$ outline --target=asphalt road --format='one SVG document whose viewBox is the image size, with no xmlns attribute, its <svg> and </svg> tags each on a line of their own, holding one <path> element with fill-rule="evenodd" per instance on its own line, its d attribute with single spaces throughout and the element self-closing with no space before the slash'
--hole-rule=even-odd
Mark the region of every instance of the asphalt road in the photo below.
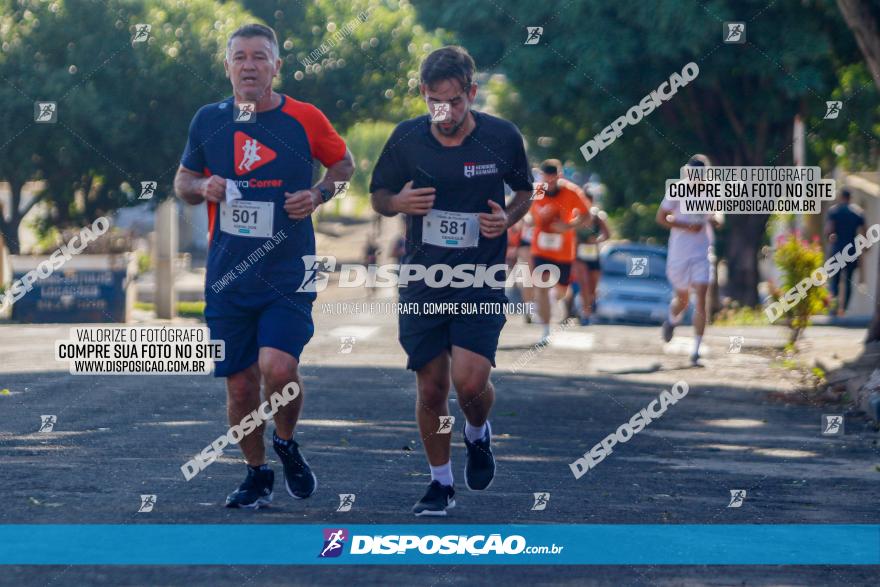
<svg viewBox="0 0 880 587">
<path fill-rule="evenodd" d="M 842 411 L 780 402 L 779 394 L 799 397 L 797 376 L 774 361 L 772 347 L 781 343 L 780 329 L 712 329 L 706 339 L 705 367 L 689 368 L 687 328 L 667 346 L 661 343 L 657 328 L 627 326 L 559 327 L 549 348 L 534 347 L 540 330 L 512 316 L 503 334 L 494 380 L 498 392 L 492 420 L 499 473 L 489 492 L 469 492 L 461 481 L 464 452 L 459 429 L 453 435 L 453 465 L 459 485 L 458 507 L 439 523 L 622 523 L 673 524 L 880 523 L 880 457 L 876 434 L 863 420 L 848 416 L 844 436 L 822 436 L 820 415 Z M 263 524 L 286 523 L 415 523 L 409 509 L 430 481 L 413 418 L 414 381 L 396 341 L 396 318 L 368 313 L 332 314 L 315 305 L 317 332 L 302 359 L 307 403 L 297 436 L 319 479 L 319 491 L 312 499 L 296 502 L 277 487 L 273 507 L 255 512 L 224 509 L 223 498 L 243 479 L 243 466 L 235 448 L 190 482 L 183 480 L 179 465 L 226 430 L 223 384 L 209 376 L 72 376 L 53 357 L 53 340 L 67 337 L 68 326 L 0 326 L 0 387 L 11 391 L 0 397 L 0 468 L 3 472 L 1 524 L 85 523 L 206 523 Z M 876 585 L 878 567 L 441 567 L 349 567 L 335 570 L 254 565 L 219 567 L 5 567 L 0 574 L 0 585 L 162 585 L 359 584 L 485 585 L 502 583 L 627 585 Z M 677 381 L 688 383 L 689 395 L 579 480 L 567 466 Z M 834 344 L 835 337 L 858 336 L 856 331 L 813 329 L 814 344 Z M 336 512 L 339 493 L 355 493 L 356 505 L 349 513 Z M 550 504 L 545 511 L 531 511 L 534 491 L 550 492 Z M 153 513 L 137 513 L 141 493 L 158 495 Z M 53 433 L 37 433 L 43 413 L 58 416 Z M 742 508 L 728 508 L 731 488 L 748 491 Z M 745 336 L 741 353 L 728 353 L 731 335 Z M 355 337 L 351 352 L 343 352 L 343 337 Z"/>
</svg>

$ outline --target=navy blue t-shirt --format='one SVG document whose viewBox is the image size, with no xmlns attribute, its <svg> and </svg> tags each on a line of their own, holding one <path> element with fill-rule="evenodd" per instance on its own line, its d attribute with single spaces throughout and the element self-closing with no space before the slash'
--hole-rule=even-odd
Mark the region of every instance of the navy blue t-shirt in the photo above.
<svg viewBox="0 0 880 587">
<path fill-rule="evenodd" d="M 292 221 L 283 208 L 286 193 L 311 188 L 315 158 L 327 168 L 344 157 L 347 147 L 322 112 L 314 106 L 282 95 L 282 103 L 273 110 L 255 113 L 255 122 L 234 122 L 234 98 L 202 107 L 193 118 L 181 165 L 205 176 L 215 175 L 234 181 L 245 201 L 272 202 L 271 221 L 260 217 L 262 232 L 253 231 L 240 225 L 250 223 L 256 226 L 257 218 L 267 210 L 267 206 L 236 212 L 225 204 L 208 203 L 209 227 L 209 250 L 206 281 L 206 297 L 246 292 L 292 294 L 302 285 L 305 267 L 303 256 L 315 255 L 315 240 L 311 217 Z M 236 224 L 230 223 L 232 212 L 236 213 Z M 226 212 L 225 228 L 220 216 Z M 315 293 L 306 293 L 306 297 L 314 299 Z"/>
<path fill-rule="evenodd" d="M 836 237 L 835 241 L 831 244 L 831 253 L 832 255 L 842 250 L 851 243 L 853 243 L 860 227 L 866 223 L 860 209 L 850 204 L 840 204 L 832 207 L 828 213 L 827 220 L 833 222 L 834 233 Z"/>
<path fill-rule="evenodd" d="M 371 193 L 383 188 L 397 194 L 409 180 L 414 180 L 413 187 L 434 187 L 437 193 L 432 210 L 459 213 L 491 213 L 488 200 L 493 200 L 504 208 L 505 182 L 513 191 L 531 191 L 533 181 L 521 134 L 513 123 L 481 112 L 472 111 L 476 125 L 460 146 L 445 147 L 431 134 L 429 115 L 422 116 L 402 122 L 396 128 L 387 142 L 373 172 L 369 189 Z M 406 215 L 406 253 L 400 263 L 427 266 L 445 264 L 453 267 L 465 264 L 490 266 L 504 264 L 507 240 L 506 233 L 490 240 L 479 234 L 476 246 L 449 247 L 423 242 L 425 217 Z M 411 281 L 399 290 L 401 300 L 407 302 L 441 301 L 448 302 L 492 301 L 505 300 L 503 288 L 494 288 L 488 285 L 461 288 L 449 287 L 430 287 L 423 281 Z M 503 281 L 505 272 L 498 272 L 493 278 Z"/>
</svg>

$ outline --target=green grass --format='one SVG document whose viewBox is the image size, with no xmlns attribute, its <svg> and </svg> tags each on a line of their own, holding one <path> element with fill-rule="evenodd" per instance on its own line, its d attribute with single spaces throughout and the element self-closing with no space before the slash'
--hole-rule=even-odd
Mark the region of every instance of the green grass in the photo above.
<svg viewBox="0 0 880 587">
<path fill-rule="evenodd" d="M 718 326 L 751 326 L 768 325 L 769 322 L 763 310 L 749 307 L 743 307 L 741 308 L 726 308 L 721 310 L 714 319 L 713 325 Z"/>
<path fill-rule="evenodd" d="M 178 302 L 176 307 L 178 316 L 190 318 L 203 318 L 204 314 L 205 302 L 201 301 L 190 302 L 184 301 Z M 134 306 L 137 309 L 147 311 L 155 311 L 155 304 L 143 302 L 136 302 Z"/>
</svg>

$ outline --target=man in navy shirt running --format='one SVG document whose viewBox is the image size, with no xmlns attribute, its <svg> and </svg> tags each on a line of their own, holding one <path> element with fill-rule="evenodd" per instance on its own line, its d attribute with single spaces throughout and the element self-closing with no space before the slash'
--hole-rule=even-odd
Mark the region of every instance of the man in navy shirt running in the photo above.
<svg viewBox="0 0 880 587">
<path fill-rule="evenodd" d="M 225 358 L 215 364 L 215 377 L 226 377 L 228 422 L 237 425 L 260 405 L 260 382 L 263 378 L 267 400 L 293 382 L 302 390 L 298 369 L 300 354 L 314 332 L 311 312 L 315 291 L 305 291 L 306 260 L 315 256 L 315 240 L 310 214 L 336 192 L 336 182 L 348 181 L 354 170 L 352 155 L 325 116 L 314 106 L 274 92 L 271 86 L 281 67 L 275 31 L 263 25 L 251 24 L 239 28 L 229 38 L 224 66 L 233 87 L 233 97 L 201 108 L 193 118 L 185 151 L 175 179 L 175 191 L 180 198 L 193 205 L 206 201 L 209 218 L 209 253 L 207 265 L 205 317 L 213 339 L 225 342 Z M 275 413 L 274 448 L 283 464 L 286 490 L 296 499 L 308 498 L 316 489 L 316 479 L 292 435 L 302 406 L 303 392 Z M 227 498 L 226 507 L 258 508 L 271 502 L 274 476 L 266 461 L 262 423 L 239 441 L 248 466 L 246 480 Z M 323 179 L 312 186 L 314 160 L 328 169 Z"/>
<path fill-rule="evenodd" d="M 417 419 L 433 479 L 424 497 L 412 509 L 416 515 L 442 516 L 455 504 L 448 427 L 448 394 L 452 383 L 465 416 L 464 437 L 467 453 L 464 477 L 469 490 L 487 489 L 495 475 L 495 461 L 490 447 L 491 431 L 488 420 L 495 390 L 489 378 L 505 316 L 500 307 L 504 302 L 506 230 L 527 213 L 533 182 L 520 133 L 512 123 L 471 109 L 477 90 L 472 57 L 461 47 L 450 46 L 433 51 L 420 66 L 421 91 L 431 114 L 399 123 L 389 139 L 375 167 L 370 186 L 374 210 L 386 216 L 406 215 L 406 253 L 402 261 L 400 302 L 421 307 L 442 302 L 475 308 L 488 308 L 477 314 L 452 311 L 436 313 L 399 314 L 399 340 L 408 356 L 407 368 L 417 372 Z M 423 279 L 404 279 L 415 266 L 428 268 Z M 505 182 L 516 193 L 509 207 L 504 206 Z M 485 280 L 476 277 L 481 267 L 492 269 Z M 472 285 L 460 286 L 468 281 L 462 269 L 471 270 Z M 453 269 L 459 286 L 447 279 Z"/>
<path fill-rule="evenodd" d="M 833 206 L 828 211 L 824 233 L 829 243 L 829 258 L 849 247 L 854 243 L 857 234 L 866 235 L 866 228 L 864 214 L 861 208 L 851 203 L 851 195 L 849 189 L 843 188 L 839 195 L 839 201 Z M 854 284 L 853 275 L 856 269 L 862 262 L 860 257 L 855 260 L 848 262 L 829 278 L 833 301 L 832 312 L 836 306 L 837 315 L 843 316 L 849 302 Z M 864 268 L 859 275 L 864 283 Z M 839 287 L 843 280 L 843 292 Z"/>
</svg>

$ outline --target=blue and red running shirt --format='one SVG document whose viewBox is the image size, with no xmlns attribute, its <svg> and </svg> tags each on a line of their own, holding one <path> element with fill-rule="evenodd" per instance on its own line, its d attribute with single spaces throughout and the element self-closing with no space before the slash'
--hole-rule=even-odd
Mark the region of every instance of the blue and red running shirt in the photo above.
<svg viewBox="0 0 880 587">
<path fill-rule="evenodd" d="M 243 203 L 234 207 L 208 202 L 209 238 L 206 284 L 206 296 L 253 292 L 287 294 L 295 293 L 303 282 L 304 268 L 303 256 L 315 254 L 315 240 L 311 217 L 292 221 L 284 210 L 285 192 L 291 193 L 312 187 L 315 158 L 326 168 L 343 159 L 347 146 L 323 113 L 313 105 L 282 95 L 281 105 L 271 110 L 256 113 L 254 122 L 235 122 L 234 97 L 202 107 L 193 118 L 181 163 L 183 167 L 206 176 L 215 175 L 234 181 L 242 195 Z M 315 293 L 305 293 L 311 301 Z"/>
</svg>

